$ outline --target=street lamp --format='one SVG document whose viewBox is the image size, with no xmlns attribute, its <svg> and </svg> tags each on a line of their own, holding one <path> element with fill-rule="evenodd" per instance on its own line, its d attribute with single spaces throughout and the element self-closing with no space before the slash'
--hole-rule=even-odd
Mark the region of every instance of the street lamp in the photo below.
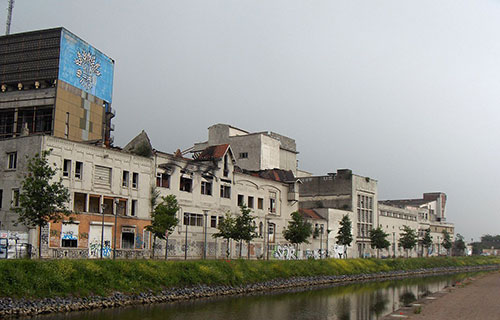
<svg viewBox="0 0 500 320">
<path fill-rule="evenodd" d="M 203 259 L 206 259 L 207 257 L 207 224 L 208 210 L 203 210 L 204 216 L 204 246 L 203 255 Z"/>
<path fill-rule="evenodd" d="M 100 254 L 100 258 L 103 259 L 103 253 L 104 235 L 104 211 L 106 206 L 105 204 L 101 202 L 101 207 L 102 221 L 101 238 Z"/>
<path fill-rule="evenodd" d="M 397 257 L 396 256 L 396 245 L 395 236 L 395 232 L 393 232 L 393 258 Z"/>
<path fill-rule="evenodd" d="M 184 223 L 186 228 L 185 229 L 185 260 L 187 260 L 188 242 L 188 233 L 189 219 L 190 218 L 189 213 L 185 212 L 184 215 Z"/>
</svg>

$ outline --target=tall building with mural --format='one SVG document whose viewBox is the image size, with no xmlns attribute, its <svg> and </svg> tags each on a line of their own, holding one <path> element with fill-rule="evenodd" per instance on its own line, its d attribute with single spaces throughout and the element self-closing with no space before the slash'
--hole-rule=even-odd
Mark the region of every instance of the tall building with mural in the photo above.
<svg viewBox="0 0 500 320">
<path fill-rule="evenodd" d="M 0 139 L 41 133 L 76 141 L 97 140 L 109 146 L 112 142 L 111 132 L 113 128 L 111 122 L 115 114 L 111 107 L 113 84 L 114 61 L 98 50 L 63 27 L 15 34 L 0 37 Z"/>
</svg>

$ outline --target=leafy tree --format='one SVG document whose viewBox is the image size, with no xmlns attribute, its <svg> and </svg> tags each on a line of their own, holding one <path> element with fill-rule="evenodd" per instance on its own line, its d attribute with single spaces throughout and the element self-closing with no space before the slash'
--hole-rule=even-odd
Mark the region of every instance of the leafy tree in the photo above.
<svg viewBox="0 0 500 320">
<path fill-rule="evenodd" d="M 410 250 L 416 246 L 417 242 L 417 235 L 415 230 L 410 227 L 405 225 L 404 227 L 403 225 L 403 231 L 400 235 L 399 244 L 405 249 L 407 253 L 407 257 L 409 257 L 409 250 Z"/>
<path fill-rule="evenodd" d="M 464 255 L 466 247 L 466 245 L 462 235 L 457 233 L 456 238 L 453 245 L 455 253 L 455 255 L 459 255 L 460 256 Z"/>
<path fill-rule="evenodd" d="M 347 249 L 347 245 L 348 247 L 351 243 L 353 239 L 351 228 L 351 221 L 348 215 L 349 214 L 345 214 L 340 222 L 340 226 L 337 237 L 335 238 L 337 239 L 336 243 L 344 246 L 344 256 L 346 259 Z"/>
<path fill-rule="evenodd" d="M 156 238 L 159 238 L 168 241 L 168 236 L 174 229 L 178 225 L 179 221 L 176 215 L 179 209 L 178 203 L 175 195 L 167 195 L 166 197 L 162 197 L 162 202 L 161 202 L 155 206 L 151 216 L 152 216 L 151 225 L 146 227 L 147 230 L 153 233 L 154 238 L 153 243 L 153 258 L 154 256 L 154 250 L 156 243 Z M 165 260 L 168 256 L 168 242 L 165 249 Z"/>
<path fill-rule="evenodd" d="M 242 241 L 246 241 L 248 245 L 252 239 L 253 240 L 257 235 L 255 231 L 256 227 L 254 223 L 255 216 L 250 216 L 251 210 L 244 205 L 240 207 L 241 214 L 235 218 L 234 232 L 233 239 L 236 241 L 240 241 L 239 252 L 239 256 L 241 259 L 242 251 Z M 248 248 L 249 251 L 249 245 Z"/>
<path fill-rule="evenodd" d="M 371 229 L 370 231 L 370 235 L 371 247 L 377 249 L 377 258 L 379 258 L 379 250 L 388 248 L 390 246 L 390 242 L 387 240 L 388 234 L 384 232 L 380 226 L 375 229 Z"/>
<path fill-rule="evenodd" d="M 227 243 L 227 249 L 226 254 L 228 259 L 229 258 L 230 252 L 229 246 L 230 242 L 230 240 L 235 238 L 236 219 L 232 216 L 230 212 L 227 212 L 223 220 L 219 222 L 218 227 L 217 225 L 218 232 L 212 235 L 212 237 L 217 238 L 221 238 L 226 239 Z"/>
<path fill-rule="evenodd" d="M 451 249 L 452 245 L 450 234 L 448 233 L 446 229 L 442 231 L 443 239 L 442 243 L 441 243 L 443 247 L 447 250 L 447 254 L 449 254 L 449 250 Z"/>
<path fill-rule="evenodd" d="M 55 182 L 52 181 L 57 172 L 58 168 L 52 168 L 48 162 L 48 158 L 50 151 L 45 150 L 29 159 L 27 163 L 27 172 L 21 184 L 21 191 L 19 195 L 19 207 L 13 209 L 19 216 L 17 222 L 30 226 L 39 226 L 39 256 L 41 259 L 41 250 L 42 228 L 46 226 L 50 221 L 56 222 L 61 220 L 65 217 L 69 217 L 71 213 L 66 206 L 70 199 L 70 195 L 68 190 L 62 183 L 62 178 Z"/>
<path fill-rule="evenodd" d="M 432 245 L 433 241 L 431 234 L 430 235 L 431 231 L 429 227 L 425 232 L 424 236 L 421 241 L 422 246 L 425 248 L 426 248 L 426 254 L 428 257 L 429 249 Z"/>
<path fill-rule="evenodd" d="M 297 247 L 300 243 L 308 243 L 307 239 L 311 236 L 312 232 L 313 232 L 311 223 L 307 222 L 299 212 L 296 211 L 291 213 L 292 220 L 289 221 L 287 226 L 283 232 L 284 238 L 289 242 L 293 244 Z M 298 251 L 298 249 L 295 250 Z"/>
</svg>

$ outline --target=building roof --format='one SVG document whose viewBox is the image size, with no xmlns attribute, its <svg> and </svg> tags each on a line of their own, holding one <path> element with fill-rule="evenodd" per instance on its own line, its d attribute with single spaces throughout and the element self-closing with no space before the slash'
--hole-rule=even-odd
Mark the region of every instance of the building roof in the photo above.
<svg viewBox="0 0 500 320">
<path fill-rule="evenodd" d="M 198 154 L 194 154 L 194 159 L 200 161 L 217 160 L 223 158 L 224 156 L 230 148 L 229 144 L 221 144 L 223 145 L 218 145 L 210 146 L 206 148 Z"/>
<path fill-rule="evenodd" d="M 317 212 L 312 209 L 299 209 L 299 212 L 304 218 L 309 219 L 320 220 L 324 220 L 324 218 L 317 213 Z"/>
<path fill-rule="evenodd" d="M 409 206 L 420 206 L 428 203 L 433 201 L 435 200 L 421 199 L 402 199 L 398 200 L 382 200 L 378 202 L 385 205 L 400 207 Z"/>
<path fill-rule="evenodd" d="M 243 172 L 251 175 L 254 176 L 270 180 L 287 183 L 291 183 L 296 181 L 296 179 L 292 171 L 291 170 L 273 169 L 266 169 L 268 170 L 253 171 L 243 170 Z"/>
</svg>

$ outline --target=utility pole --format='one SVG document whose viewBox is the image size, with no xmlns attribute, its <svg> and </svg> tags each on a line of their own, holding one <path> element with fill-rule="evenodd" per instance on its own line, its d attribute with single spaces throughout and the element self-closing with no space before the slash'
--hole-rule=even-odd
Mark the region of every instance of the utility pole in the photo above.
<svg viewBox="0 0 500 320">
<path fill-rule="evenodd" d="M 9 0 L 8 7 L 7 11 L 8 11 L 7 19 L 6 24 L 6 31 L 5 35 L 9 35 L 10 33 L 10 29 L 12 17 L 12 15 L 14 4 L 14 0 Z"/>
</svg>

